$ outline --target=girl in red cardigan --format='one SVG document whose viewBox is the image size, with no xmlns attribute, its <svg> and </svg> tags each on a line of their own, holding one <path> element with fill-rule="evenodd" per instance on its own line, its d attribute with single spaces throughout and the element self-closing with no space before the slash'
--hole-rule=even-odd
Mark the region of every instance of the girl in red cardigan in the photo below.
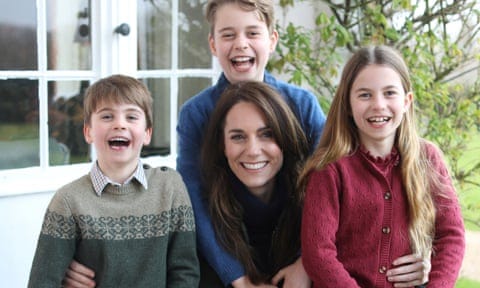
<svg viewBox="0 0 480 288">
<path fill-rule="evenodd" d="M 440 150 L 431 143 L 421 138 L 416 131 L 412 89 L 406 65 L 402 58 L 394 49 L 384 46 L 361 48 L 345 66 L 339 87 L 331 106 L 324 131 L 318 147 L 307 163 L 299 181 L 305 193 L 301 238 L 303 265 L 316 287 L 410 287 L 417 285 L 432 287 L 454 287 L 464 255 L 464 226 L 457 197 Z M 418 277 L 418 258 L 431 260 L 431 271 L 428 277 Z"/>
</svg>

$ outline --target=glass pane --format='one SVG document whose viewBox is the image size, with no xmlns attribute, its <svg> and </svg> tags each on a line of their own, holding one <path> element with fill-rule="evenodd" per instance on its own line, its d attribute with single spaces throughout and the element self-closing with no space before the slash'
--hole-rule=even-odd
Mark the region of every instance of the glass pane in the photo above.
<svg viewBox="0 0 480 288">
<path fill-rule="evenodd" d="M 0 70 L 37 70 L 37 61 L 36 12 L 36 3 L 32 0 L 20 0 L 16 1 L 2 1 L 0 12 Z"/>
<path fill-rule="evenodd" d="M 47 22 L 48 38 L 47 43 L 48 59 L 48 69 L 53 70 L 91 70 L 91 40 L 90 35 L 91 31 L 90 12 L 89 0 L 71 0 L 67 1 L 61 0 L 50 0 L 45 2 L 47 3 Z"/>
<path fill-rule="evenodd" d="M 201 91 L 208 87 L 212 85 L 212 81 L 211 78 L 179 78 L 179 93 L 178 100 L 177 115 L 179 111 L 182 104 L 186 101 L 197 94 Z"/>
<path fill-rule="evenodd" d="M 143 148 L 142 157 L 154 155 L 168 155 L 170 151 L 170 84 L 169 79 L 145 79 L 144 82 L 150 91 L 153 98 L 153 132 L 151 144 Z"/>
<path fill-rule="evenodd" d="M 171 1 L 150 1 L 138 0 L 138 60 L 138 70 L 169 69 L 171 66 Z"/>
<path fill-rule="evenodd" d="M 74 163 L 89 162 L 89 145 L 85 142 L 83 134 L 83 105 L 84 93 L 89 84 L 89 81 L 52 81 L 48 83 L 49 106 L 49 113 L 48 117 L 49 129 L 49 165 L 60 165 Z"/>
<path fill-rule="evenodd" d="M 38 82 L 34 80 L 22 79 L 16 79 L 12 80 L 0 80 L 0 169 L 7 169 L 22 168 L 32 166 L 39 166 L 39 139 L 38 90 Z"/>
<path fill-rule="evenodd" d="M 179 39 L 178 43 L 179 59 L 179 68 L 211 68 L 212 57 L 208 45 L 209 24 L 205 19 L 203 11 L 204 1 L 179 1 L 179 13 L 178 17 L 179 27 Z"/>
</svg>

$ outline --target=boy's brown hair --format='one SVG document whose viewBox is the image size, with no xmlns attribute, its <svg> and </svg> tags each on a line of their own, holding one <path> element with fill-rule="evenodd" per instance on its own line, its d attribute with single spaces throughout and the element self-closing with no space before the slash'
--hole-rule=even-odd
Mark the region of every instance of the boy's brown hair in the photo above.
<svg viewBox="0 0 480 288">
<path fill-rule="evenodd" d="M 274 6 L 272 0 L 209 0 L 206 9 L 206 18 L 210 25 L 210 32 L 213 37 L 214 34 L 215 18 L 217 10 L 223 5 L 232 3 L 236 4 L 245 11 L 254 11 L 260 19 L 266 23 L 269 33 L 273 33 L 275 20 L 274 17 Z"/>
<path fill-rule="evenodd" d="M 102 103 L 121 104 L 131 104 L 139 106 L 144 111 L 146 118 L 147 128 L 153 128 L 152 106 L 153 100 L 147 87 L 140 81 L 132 77 L 124 75 L 113 75 L 99 80 L 89 87 L 86 92 L 84 102 L 84 124 L 90 124 L 92 114 L 96 111 L 97 107 Z"/>
</svg>

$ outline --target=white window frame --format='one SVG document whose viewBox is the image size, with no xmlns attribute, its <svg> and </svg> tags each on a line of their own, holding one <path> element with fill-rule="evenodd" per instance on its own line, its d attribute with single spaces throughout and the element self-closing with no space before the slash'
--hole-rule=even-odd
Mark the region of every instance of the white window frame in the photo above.
<svg viewBox="0 0 480 288">
<path fill-rule="evenodd" d="M 153 156 L 142 160 L 154 166 L 165 165 L 175 168 L 175 160 L 177 155 L 176 138 L 176 132 L 178 96 L 178 79 L 185 77 L 193 77 L 210 78 L 213 85 L 221 71 L 217 61 L 212 56 L 212 69 L 178 69 L 178 2 L 183 0 L 172 0 L 172 31 L 172 65 L 171 69 L 159 70 L 137 71 L 137 5 L 136 1 L 113 0 L 91 1 L 92 71 L 59 71 L 47 70 L 46 7 L 46 0 L 37 0 L 37 20 L 38 70 L 30 71 L 0 71 L 0 79 L 13 79 L 26 78 L 38 81 L 39 91 L 40 166 L 15 169 L 0 170 L 0 198 L 35 193 L 50 193 L 65 184 L 88 172 L 92 164 L 88 163 L 56 166 L 49 166 L 48 161 L 49 152 L 48 141 L 48 120 L 47 85 L 48 81 L 69 80 L 88 80 L 93 81 L 111 74 L 120 73 L 139 78 L 170 78 L 170 84 L 170 140 L 170 154 L 166 156 Z M 126 37 L 113 32 L 115 28 L 122 23 L 127 23 L 130 27 L 130 34 Z M 92 159 L 96 158 L 93 151 Z"/>
</svg>

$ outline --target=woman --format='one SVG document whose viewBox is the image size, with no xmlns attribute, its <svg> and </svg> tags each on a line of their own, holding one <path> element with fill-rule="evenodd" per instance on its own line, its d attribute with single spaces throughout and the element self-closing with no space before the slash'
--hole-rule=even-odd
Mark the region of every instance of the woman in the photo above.
<svg viewBox="0 0 480 288">
<path fill-rule="evenodd" d="M 309 283 L 299 257 L 300 247 L 299 238 L 301 218 L 301 198 L 295 188 L 297 178 L 305 159 L 309 152 L 309 145 L 301 126 L 285 101 L 275 90 L 266 84 L 256 82 L 242 82 L 229 86 L 222 95 L 209 121 L 202 148 L 202 159 L 201 163 L 204 179 L 203 191 L 207 191 L 206 198 L 217 237 L 223 247 L 244 265 L 246 274 L 253 284 L 278 284 L 284 278 L 283 273 L 288 270 L 294 270 L 298 281 L 302 280 L 308 287 Z M 202 265 L 202 287 L 207 287 L 204 281 L 207 273 Z"/>
</svg>

